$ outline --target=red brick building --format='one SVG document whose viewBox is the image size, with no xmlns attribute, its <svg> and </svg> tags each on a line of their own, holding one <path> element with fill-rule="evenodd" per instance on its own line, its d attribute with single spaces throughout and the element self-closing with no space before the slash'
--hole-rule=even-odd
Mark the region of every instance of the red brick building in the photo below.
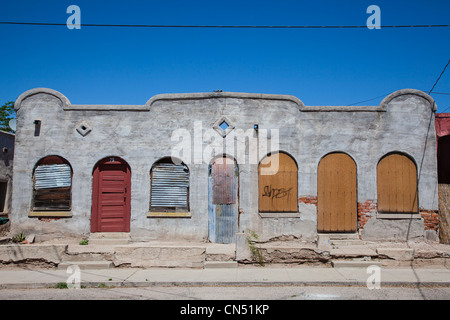
<svg viewBox="0 0 450 320">
<path fill-rule="evenodd" d="M 436 121 L 437 144 L 438 168 L 438 179 L 439 183 L 443 183 L 450 184 L 450 113 L 438 113 L 435 115 Z"/>
<path fill-rule="evenodd" d="M 437 138 L 437 156 L 438 172 L 439 194 L 439 218 L 440 242 L 445 243 L 450 243 L 450 229 L 449 225 L 450 219 L 450 113 L 437 113 L 435 116 L 435 122 Z"/>
</svg>

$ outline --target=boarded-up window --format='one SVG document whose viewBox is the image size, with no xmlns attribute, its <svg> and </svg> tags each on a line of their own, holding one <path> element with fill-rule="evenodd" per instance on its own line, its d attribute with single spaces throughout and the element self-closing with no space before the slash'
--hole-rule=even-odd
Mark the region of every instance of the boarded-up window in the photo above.
<svg viewBox="0 0 450 320">
<path fill-rule="evenodd" d="M 71 194 L 72 172 L 70 164 L 63 158 L 56 156 L 49 156 L 39 161 L 34 170 L 33 177 L 34 186 L 33 191 L 33 210 L 38 211 L 65 211 L 71 209 Z"/>
<path fill-rule="evenodd" d="M 298 212 L 297 201 L 297 174 L 298 168 L 293 158 L 286 154 L 282 153 L 275 153 L 264 158 L 259 165 L 258 169 L 259 183 L 259 212 Z"/>
<path fill-rule="evenodd" d="M 412 160 L 403 154 L 390 154 L 381 159 L 377 167 L 377 181 L 378 203 L 378 212 L 403 213 L 407 213 L 418 212 L 417 181 L 417 175 L 416 166 Z"/>
<path fill-rule="evenodd" d="M 189 171 L 186 165 L 182 163 L 178 164 L 173 163 L 170 158 L 161 160 L 154 164 L 151 170 L 151 190 L 150 211 L 166 211 L 189 210 Z"/>
</svg>

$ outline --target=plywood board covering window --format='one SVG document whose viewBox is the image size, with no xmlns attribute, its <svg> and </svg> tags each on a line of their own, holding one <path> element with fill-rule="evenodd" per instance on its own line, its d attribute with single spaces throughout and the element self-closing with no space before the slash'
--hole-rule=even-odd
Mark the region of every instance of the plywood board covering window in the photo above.
<svg viewBox="0 0 450 320">
<path fill-rule="evenodd" d="M 41 160 L 35 168 L 33 176 L 34 187 L 33 192 L 33 211 L 65 211 L 71 209 L 71 194 L 72 170 L 69 164 L 64 159 L 55 156 L 51 156 Z"/>
<path fill-rule="evenodd" d="M 151 190 L 150 211 L 168 211 L 189 210 L 189 171 L 186 165 L 182 164 L 176 164 L 169 161 L 161 161 L 154 164 L 151 171 Z"/>
<path fill-rule="evenodd" d="M 284 153 L 277 153 L 268 156 L 262 160 L 258 167 L 259 185 L 259 212 L 298 212 L 297 201 L 297 187 L 297 174 L 298 168 L 293 158 Z"/>
<path fill-rule="evenodd" d="M 396 153 L 388 155 L 381 159 L 377 167 L 377 179 L 378 209 L 379 212 L 395 213 L 418 213 L 417 182 L 417 171 L 415 163 L 405 155 Z"/>
</svg>

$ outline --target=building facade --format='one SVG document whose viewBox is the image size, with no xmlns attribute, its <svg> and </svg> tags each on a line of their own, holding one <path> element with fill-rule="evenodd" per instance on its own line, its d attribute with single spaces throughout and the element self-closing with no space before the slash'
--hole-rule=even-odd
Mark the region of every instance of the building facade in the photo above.
<svg viewBox="0 0 450 320">
<path fill-rule="evenodd" d="M 0 172 L 0 237 L 7 236 L 9 232 L 9 218 L 11 210 L 12 194 L 13 161 L 14 159 L 14 145 L 15 135 L 11 133 L 3 131 L 0 131 L 0 145 L 1 149 Z"/>
<path fill-rule="evenodd" d="M 16 100 L 17 121 L 11 225 L 12 232 L 34 233 L 42 239 L 63 236 L 85 236 L 97 232 L 127 232 L 134 241 L 163 240 L 187 240 L 225 243 L 234 242 L 236 233 L 252 229 L 264 240 L 288 236 L 314 241 L 319 233 L 359 233 L 362 239 L 373 240 L 437 238 L 438 228 L 425 223 L 426 218 L 438 214 L 435 117 L 436 105 L 432 98 L 421 91 L 410 89 L 396 91 L 385 98 L 379 106 L 306 106 L 294 96 L 221 92 L 156 95 L 142 105 L 73 105 L 64 95 L 51 89 L 37 88 L 25 92 Z"/>
<path fill-rule="evenodd" d="M 438 179 L 439 186 L 438 190 L 439 198 L 439 238 L 441 243 L 450 244 L 450 113 L 440 113 L 436 115 L 436 124 L 437 146 Z"/>
</svg>

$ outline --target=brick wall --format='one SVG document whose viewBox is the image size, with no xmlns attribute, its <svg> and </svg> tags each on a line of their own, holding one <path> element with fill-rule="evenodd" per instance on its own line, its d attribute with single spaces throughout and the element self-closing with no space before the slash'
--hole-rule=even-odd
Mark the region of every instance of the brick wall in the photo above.
<svg viewBox="0 0 450 320">
<path fill-rule="evenodd" d="M 313 204 L 317 206 L 317 196 L 302 196 L 304 197 L 299 197 L 299 203 L 312 204 Z"/>
<path fill-rule="evenodd" d="M 367 222 L 377 213 L 377 205 L 376 201 L 370 200 L 365 201 L 357 203 L 358 227 L 361 230 Z M 424 229 L 437 231 L 439 228 L 439 216 L 438 211 L 420 209 L 420 213 L 424 220 Z M 299 203 L 312 204 L 317 206 L 317 196 L 303 196 L 298 199 Z"/>
<path fill-rule="evenodd" d="M 438 211 L 420 209 L 420 215 L 423 217 L 424 221 L 424 229 L 427 230 L 432 230 L 437 231 L 439 228 L 439 216 Z"/>
<path fill-rule="evenodd" d="M 375 215 L 377 210 L 377 206 L 376 202 L 371 200 L 368 200 L 364 202 L 358 202 L 357 206 L 358 220 L 358 225 L 359 229 L 362 229 L 372 216 L 373 215 Z"/>
</svg>

